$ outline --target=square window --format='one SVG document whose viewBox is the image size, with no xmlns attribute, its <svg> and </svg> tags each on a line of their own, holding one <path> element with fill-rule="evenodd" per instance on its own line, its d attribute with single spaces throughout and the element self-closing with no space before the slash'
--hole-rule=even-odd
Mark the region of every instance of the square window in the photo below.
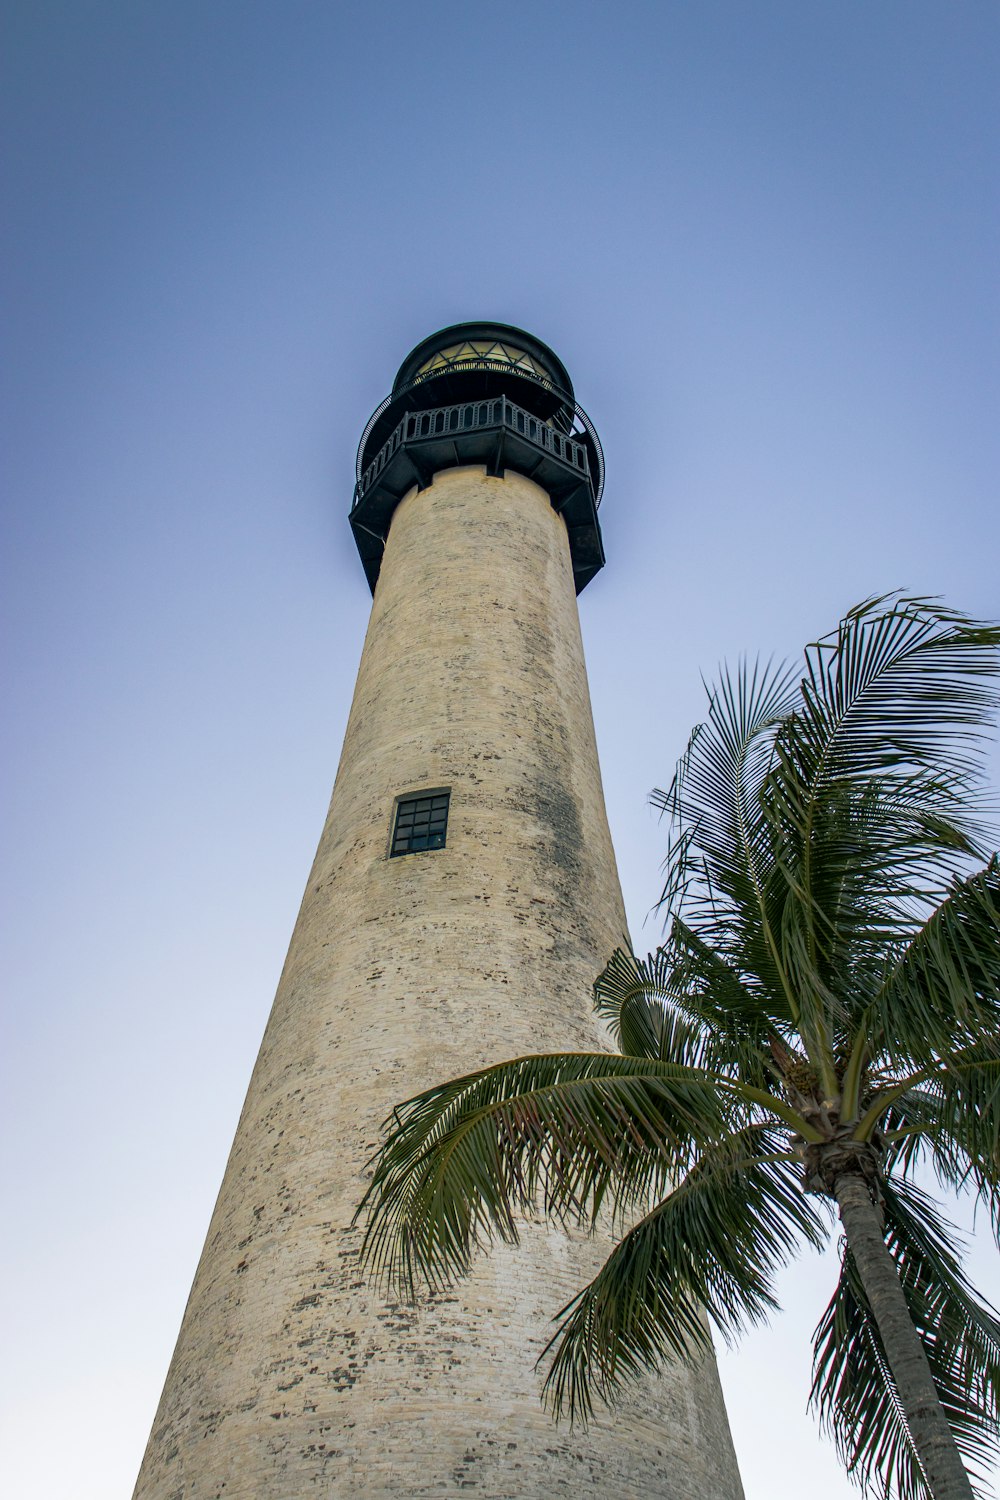
<svg viewBox="0 0 1000 1500">
<path fill-rule="evenodd" d="M 390 857 L 432 849 L 443 848 L 445 844 L 450 793 L 438 791 L 417 797 L 401 798 L 397 803 L 390 852 Z"/>
</svg>

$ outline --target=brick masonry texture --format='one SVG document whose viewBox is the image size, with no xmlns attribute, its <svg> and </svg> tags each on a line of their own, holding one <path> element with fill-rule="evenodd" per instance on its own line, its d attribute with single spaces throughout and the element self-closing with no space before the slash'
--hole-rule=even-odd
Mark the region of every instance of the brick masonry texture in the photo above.
<svg viewBox="0 0 1000 1500">
<path fill-rule="evenodd" d="M 695 1370 L 673 1366 L 584 1430 L 554 1425 L 539 1403 L 541 1376 L 534 1368 L 554 1314 L 597 1269 L 608 1245 L 530 1224 L 519 1246 L 479 1255 L 468 1281 L 413 1305 L 386 1302 L 357 1269 L 358 1233 L 350 1228 L 382 1120 L 399 1100 L 458 1073 L 523 1052 L 600 1046 L 589 999 L 593 979 L 625 932 L 625 916 L 605 814 L 565 526 L 532 480 L 470 468 L 442 472 L 427 490 L 407 496 L 392 519 L 334 792 L 135 1492 L 136 1500 L 295 1500 L 315 1496 L 432 1496 L 470 1491 L 491 1500 L 546 1500 L 576 1491 L 623 1500 L 739 1500 L 741 1489 L 714 1362 Z M 395 799 L 431 788 L 452 791 L 446 849 L 387 858 Z"/>
</svg>

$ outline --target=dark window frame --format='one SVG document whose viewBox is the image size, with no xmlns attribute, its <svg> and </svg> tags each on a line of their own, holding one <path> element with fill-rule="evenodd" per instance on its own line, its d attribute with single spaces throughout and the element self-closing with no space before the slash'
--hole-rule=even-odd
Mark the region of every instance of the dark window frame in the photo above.
<svg viewBox="0 0 1000 1500">
<path fill-rule="evenodd" d="M 387 856 L 393 858 L 415 853 L 434 851 L 445 847 L 450 806 L 450 788 L 431 788 L 398 796 L 394 804 Z"/>
</svg>

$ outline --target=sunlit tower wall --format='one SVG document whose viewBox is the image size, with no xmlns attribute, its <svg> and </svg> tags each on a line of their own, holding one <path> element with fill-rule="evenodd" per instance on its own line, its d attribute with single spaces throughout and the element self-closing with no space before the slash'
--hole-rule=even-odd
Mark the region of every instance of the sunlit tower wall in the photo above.
<svg viewBox="0 0 1000 1500">
<path fill-rule="evenodd" d="M 471 1492 L 501 1500 L 544 1500 L 571 1492 L 662 1500 L 738 1500 L 742 1493 L 714 1362 L 669 1369 L 584 1430 L 554 1425 L 540 1405 L 538 1359 L 554 1314 L 594 1272 L 608 1246 L 541 1225 L 527 1227 L 520 1245 L 477 1256 L 471 1277 L 449 1293 L 389 1306 L 358 1270 L 359 1232 L 351 1227 L 381 1123 L 397 1101 L 450 1076 L 523 1052 L 601 1046 L 591 1010 L 591 983 L 625 932 L 625 915 L 605 811 L 575 597 L 605 562 L 597 513 L 604 476 L 600 444 L 559 359 L 533 336 L 500 324 L 466 324 L 444 330 L 415 348 L 362 436 L 351 522 L 374 600 L 333 796 L 134 1494 L 142 1500 L 304 1500 L 304 1496 L 411 1496 Z"/>
</svg>

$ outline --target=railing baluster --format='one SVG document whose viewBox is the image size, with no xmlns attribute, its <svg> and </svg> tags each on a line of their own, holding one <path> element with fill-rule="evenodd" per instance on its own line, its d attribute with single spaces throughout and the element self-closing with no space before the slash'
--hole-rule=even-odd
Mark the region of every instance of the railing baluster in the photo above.
<svg viewBox="0 0 1000 1500">
<path fill-rule="evenodd" d="M 511 428 L 537 447 L 556 456 L 585 475 L 590 476 L 590 465 L 585 443 L 561 433 L 511 401 L 504 394 L 491 399 L 406 414 L 364 471 L 355 489 L 353 505 L 357 505 L 383 472 L 389 461 L 406 442 L 425 439 L 444 434 L 498 426 Z"/>
</svg>

